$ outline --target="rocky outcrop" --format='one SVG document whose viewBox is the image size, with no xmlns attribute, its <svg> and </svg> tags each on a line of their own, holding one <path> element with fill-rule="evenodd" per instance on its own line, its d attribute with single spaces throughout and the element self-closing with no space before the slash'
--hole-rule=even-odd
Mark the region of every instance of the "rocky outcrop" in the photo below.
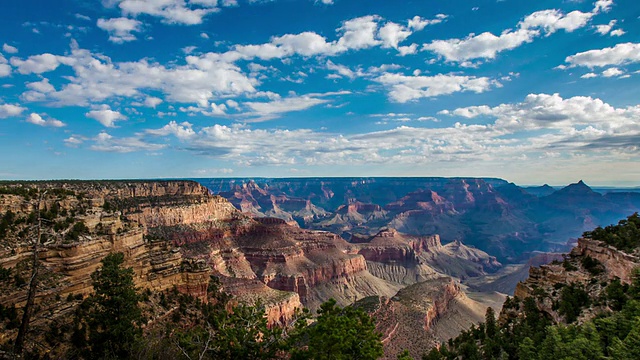
<svg viewBox="0 0 640 360">
<path fill-rule="evenodd" d="M 453 279 L 446 277 L 439 277 L 409 286 L 401 290 L 394 296 L 390 298 L 374 297 L 364 299 L 355 304 L 371 313 L 376 322 L 376 329 L 383 334 L 383 341 L 385 354 L 384 359 L 395 359 L 399 353 L 406 349 L 415 358 L 419 358 L 432 347 L 436 346 L 454 336 L 474 323 L 482 319 L 486 306 L 469 299 Z M 448 328 L 444 332 L 442 327 Z"/>
<path fill-rule="evenodd" d="M 619 250 L 600 241 L 584 238 L 580 238 L 576 246 L 571 253 L 575 256 L 589 256 L 604 265 L 607 274 L 610 279 L 617 278 L 626 283 L 631 283 L 632 279 L 632 270 L 640 265 L 640 259 L 636 256 L 628 254 Z"/>
<path fill-rule="evenodd" d="M 368 262 L 380 264 L 368 266 L 374 271 L 376 276 L 392 281 L 400 280 L 411 283 L 427 280 L 435 271 L 463 279 L 469 277 L 481 275 L 498 270 L 502 265 L 493 257 L 477 249 L 469 247 L 457 241 L 442 246 L 439 235 L 427 236 L 413 236 L 401 233 L 393 229 L 384 229 L 374 236 L 366 240 L 362 239 L 352 245 Z M 398 276 L 400 266 L 407 269 L 404 275 Z"/>
<path fill-rule="evenodd" d="M 563 323 L 567 319 L 558 312 L 557 302 L 560 298 L 560 289 L 566 286 L 575 286 L 585 291 L 590 299 L 598 299 L 604 296 L 608 282 L 614 279 L 619 279 L 624 283 L 630 283 L 632 279 L 632 271 L 640 266 L 640 259 L 636 256 L 623 252 L 600 241 L 586 238 L 580 238 L 576 247 L 569 254 L 565 255 L 563 261 L 557 261 L 529 269 L 529 278 L 516 286 L 514 297 L 521 300 L 531 297 L 535 299 L 538 309 L 544 312 L 556 323 Z M 578 321 L 583 322 L 592 318 L 598 313 L 608 310 L 606 302 L 592 302 L 588 307 L 581 310 Z M 513 310 L 503 310 L 503 317 L 510 316 Z"/>
</svg>

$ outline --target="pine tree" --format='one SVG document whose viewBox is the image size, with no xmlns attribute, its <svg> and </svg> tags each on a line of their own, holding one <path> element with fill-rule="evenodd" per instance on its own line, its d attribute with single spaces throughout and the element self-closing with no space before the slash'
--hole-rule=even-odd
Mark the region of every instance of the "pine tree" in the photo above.
<svg viewBox="0 0 640 360">
<path fill-rule="evenodd" d="M 376 359 L 383 355 L 383 347 L 380 339 L 381 335 L 375 331 L 375 324 L 368 314 L 361 309 L 356 309 L 352 307 L 341 308 L 336 305 L 336 301 L 332 299 L 322 304 L 318 312 L 319 316 L 315 324 L 308 326 L 302 326 L 292 339 L 298 343 L 293 345 L 292 354 L 292 359 L 337 360 L 349 360 L 353 359 L 368 360 Z"/>
<path fill-rule="evenodd" d="M 84 301 L 83 308 L 87 309 L 86 313 L 80 314 L 81 320 L 88 331 L 88 348 L 84 349 L 90 358 L 101 357 L 110 357 L 125 358 L 129 356 L 133 346 L 141 334 L 141 330 L 139 326 L 141 319 L 141 310 L 138 305 L 140 298 L 133 281 L 133 270 L 129 268 L 122 268 L 125 256 L 121 253 L 111 253 L 102 260 L 102 266 L 91 275 L 94 293 Z"/>
</svg>

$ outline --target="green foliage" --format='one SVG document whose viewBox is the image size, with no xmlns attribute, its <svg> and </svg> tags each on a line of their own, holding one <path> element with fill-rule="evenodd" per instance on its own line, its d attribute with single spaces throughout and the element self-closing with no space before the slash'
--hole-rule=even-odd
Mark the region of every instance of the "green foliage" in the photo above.
<svg viewBox="0 0 640 360">
<path fill-rule="evenodd" d="M 76 329 L 74 342 L 88 358 L 103 357 L 110 357 L 125 358 L 129 356 L 132 348 L 141 333 L 139 325 L 141 320 L 141 311 L 138 304 L 140 298 L 133 282 L 133 270 L 129 268 L 122 268 L 125 256 L 121 253 L 111 253 L 102 260 L 102 266 L 91 275 L 94 293 L 85 300 L 80 308 L 76 318 Z"/>
<path fill-rule="evenodd" d="M 16 195 L 24 197 L 27 201 L 31 199 L 36 197 L 38 193 L 38 188 L 28 188 L 20 186 L 4 186 L 0 188 L 0 194 L 5 194 Z"/>
<path fill-rule="evenodd" d="M 408 350 L 404 350 L 402 353 L 398 354 L 397 359 L 398 360 L 415 360 L 411 356 Z"/>
<path fill-rule="evenodd" d="M 383 355 L 383 347 L 380 339 L 381 335 L 375 331 L 375 324 L 368 314 L 361 309 L 356 309 L 352 307 L 341 308 L 336 305 L 336 301 L 332 299 L 322 305 L 318 311 L 319 315 L 315 324 L 308 326 L 304 318 L 299 321 L 297 331 L 291 338 L 292 344 L 292 359 L 311 359 L 318 360 L 333 359 L 337 360 L 358 359 L 376 359 Z"/>
<path fill-rule="evenodd" d="M 618 278 L 616 278 L 606 287 L 605 292 L 608 303 L 612 310 L 617 311 L 621 310 L 628 299 L 627 292 L 630 287 L 626 284 L 622 284 Z"/>
<path fill-rule="evenodd" d="M 14 213 L 10 210 L 9 210 L 1 217 L 0 218 L 0 239 L 4 239 L 16 220 L 16 217 Z"/>
<path fill-rule="evenodd" d="M 558 313 L 563 316 L 564 316 L 567 323 L 571 323 L 575 321 L 580 314 L 583 308 L 589 305 L 590 301 L 589 296 L 582 286 L 572 283 L 562 288 L 558 308 Z"/>
<path fill-rule="evenodd" d="M 438 349 L 432 349 L 423 359 L 437 360 L 446 359 L 498 359 L 505 358 L 517 360 L 575 359 L 582 360 L 619 359 L 640 359 L 640 269 L 634 269 L 632 284 L 622 284 L 619 279 L 614 279 L 602 292 L 600 300 L 609 305 L 613 312 L 603 313 L 592 320 L 581 324 L 564 325 L 551 323 L 544 312 L 538 309 L 535 299 L 531 297 L 522 300 L 514 298 L 508 300 L 505 314 L 513 314 L 505 317 L 503 322 L 497 323 L 494 336 L 487 335 L 494 332 L 489 310 L 486 316 L 486 325 L 471 328 Z M 579 315 L 580 309 L 592 302 L 582 286 L 572 283 L 560 287 L 560 299 L 556 305 L 559 311 L 571 322 Z"/>
<path fill-rule="evenodd" d="M 74 224 L 74 225 L 68 233 L 67 232 L 66 238 L 69 240 L 76 241 L 78 240 L 80 235 L 87 234 L 89 231 L 88 227 L 87 227 L 83 221 L 79 221 Z"/>
<path fill-rule="evenodd" d="M 583 236 L 591 239 L 602 241 L 623 251 L 627 252 L 631 252 L 640 246 L 640 217 L 638 213 L 634 213 L 625 220 L 620 220 L 617 225 L 610 225 L 604 228 L 599 227 L 589 232 L 585 232 Z"/>
<path fill-rule="evenodd" d="M 586 256 L 582 258 L 581 263 L 582 265 L 591 275 L 596 276 L 604 272 L 604 270 L 605 270 L 603 266 L 598 260 L 593 258 L 589 256 Z"/>
</svg>

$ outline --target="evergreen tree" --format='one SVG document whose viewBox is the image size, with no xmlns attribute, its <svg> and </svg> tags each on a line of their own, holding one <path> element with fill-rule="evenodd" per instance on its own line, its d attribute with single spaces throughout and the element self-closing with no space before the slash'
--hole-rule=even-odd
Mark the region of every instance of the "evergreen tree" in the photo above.
<svg viewBox="0 0 640 360">
<path fill-rule="evenodd" d="M 85 345 L 84 351 L 86 358 L 125 358 L 129 357 L 132 347 L 142 332 L 139 326 L 141 319 L 141 311 L 138 305 L 140 298 L 133 283 L 133 270 L 129 268 L 122 268 L 125 256 L 121 253 L 111 253 L 102 260 L 102 266 L 91 275 L 94 293 L 86 299 L 79 314 L 79 322 L 83 324 L 81 331 L 88 330 L 88 341 Z M 82 344 L 82 340 L 77 342 Z"/>
<path fill-rule="evenodd" d="M 319 316 L 315 324 L 306 325 L 306 319 L 302 319 L 302 326 L 298 328 L 298 332 L 292 337 L 293 342 L 292 349 L 292 359 L 337 360 L 371 360 L 376 359 L 383 355 L 383 347 L 380 339 L 381 335 L 375 331 L 375 325 L 372 319 L 361 309 L 356 309 L 352 307 L 341 308 L 336 305 L 336 301 L 332 299 L 322 304 L 318 312 Z"/>
</svg>

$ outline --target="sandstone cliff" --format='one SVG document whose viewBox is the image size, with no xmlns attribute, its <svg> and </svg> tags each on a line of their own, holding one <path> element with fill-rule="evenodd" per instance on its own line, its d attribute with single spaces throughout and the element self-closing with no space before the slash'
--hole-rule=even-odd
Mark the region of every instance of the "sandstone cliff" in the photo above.
<svg viewBox="0 0 640 360">
<path fill-rule="evenodd" d="M 577 245 L 565 258 L 563 262 L 557 261 L 537 267 L 531 267 L 529 271 L 529 278 L 517 285 L 514 296 L 521 300 L 531 297 L 535 299 L 538 308 L 549 316 L 553 321 L 559 323 L 567 320 L 558 311 L 557 303 L 560 298 L 560 289 L 568 285 L 577 286 L 584 290 L 590 298 L 595 299 L 602 295 L 611 280 L 618 279 L 623 283 L 629 284 L 632 280 L 632 271 L 640 266 L 640 258 L 615 248 L 600 241 L 584 238 L 580 238 Z M 578 321 L 584 321 L 590 319 L 598 313 L 607 310 L 606 304 L 596 302 L 581 311 Z"/>
<path fill-rule="evenodd" d="M 439 277 L 409 286 L 401 290 L 394 296 L 390 298 L 380 297 L 372 297 L 363 299 L 356 304 L 371 313 L 376 321 L 377 330 L 383 334 L 383 341 L 385 353 L 384 359 L 396 359 L 397 355 L 404 350 L 408 350 L 414 358 L 419 358 L 432 347 L 436 346 L 454 336 L 471 325 L 481 321 L 487 306 L 468 298 L 455 281 L 447 277 Z"/>
</svg>

